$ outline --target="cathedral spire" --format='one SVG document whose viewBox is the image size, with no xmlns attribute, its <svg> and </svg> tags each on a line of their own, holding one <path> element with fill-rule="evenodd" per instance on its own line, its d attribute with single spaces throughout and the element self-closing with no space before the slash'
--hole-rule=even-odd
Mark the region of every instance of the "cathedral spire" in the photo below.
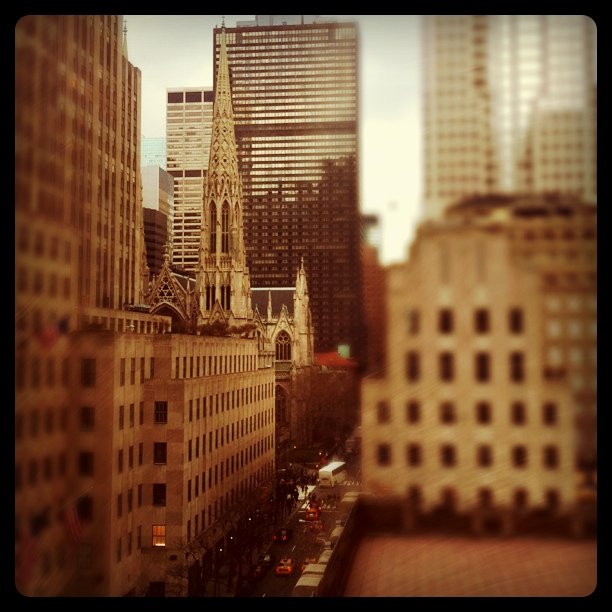
<svg viewBox="0 0 612 612">
<path fill-rule="evenodd" d="M 128 59 L 127 35 L 127 23 L 124 19 L 123 26 L 123 35 L 122 48 L 122 52 L 125 58 Z"/>
<path fill-rule="evenodd" d="M 205 180 L 202 216 L 199 271 L 197 278 L 197 291 L 200 297 L 200 308 L 204 319 L 209 318 L 216 301 L 228 317 L 230 310 L 237 321 L 251 316 L 250 297 L 250 282 L 246 259 L 246 249 L 244 245 L 241 178 L 239 174 L 227 46 L 228 35 L 224 26 L 214 31 L 218 41 L 218 52 L 208 171 Z"/>
</svg>

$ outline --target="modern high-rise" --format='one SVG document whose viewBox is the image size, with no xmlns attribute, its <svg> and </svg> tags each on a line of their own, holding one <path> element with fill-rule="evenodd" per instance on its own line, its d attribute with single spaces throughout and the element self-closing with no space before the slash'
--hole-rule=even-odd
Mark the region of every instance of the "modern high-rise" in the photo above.
<svg viewBox="0 0 612 612">
<path fill-rule="evenodd" d="M 213 104 L 213 88 L 197 87 L 199 88 L 173 88 L 167 90 L 166 122 L 167 170 L 174 178 L 174 203 L 175 209 L 173 231 L 172 263 L 187 272 L 195 273 L 198 262 L 205 177 L 208 167 L 211 135 Z"/>
<path fill-rule="evenodd" d="M 149 272 L 156 275 L 159 273 L 163 260 L 163 255 L 166 248 L 172 253 L 172 240 L 174 209 L 174 178 L 159 165 L 142 166 L 142 187 L 144 232 Z"/>
<path fill-rule="evenodd" d="M 423 71 L 425 132 L 424 153 L 424 213 L 426 217 L 438 217 L 448 205 L 464 197 L 494 193 L 559 193 L 576 197 L 588 202 L 596 202 L 596 26 L 590 18 L 580 15 L 436 15 L 424 17 L 423 45 Z"/>
<path fill-rule="evenodd" d="M 300 16 L 296 23 L 282 23 L 288 19 L 266 19 L 259 15 L 255 23 L 226 29 L 238 151 L 244 202 L 244 233 L 252 284 L 258 287 L 290 287 L 303 258 L 309 277 L 310 302 L 316 334 L 315 351 L 335 350 L 341 344 L 350 344 L 351 356 L 357 356 L 361 345 L 360 223 L 358 193 L 358 30 L 354 23 L 319 22 L 312 16 Z M 218 60 L 220 28 L 215 30 L 215 71 Z"/>
<path fill-rule="evenodd" d="M 147 137 L 143 136 L 141 139 L 141 167 L 152 166 L 158 166 L 165 170 L 166 168 L 166 137 Z"/>
</svg>

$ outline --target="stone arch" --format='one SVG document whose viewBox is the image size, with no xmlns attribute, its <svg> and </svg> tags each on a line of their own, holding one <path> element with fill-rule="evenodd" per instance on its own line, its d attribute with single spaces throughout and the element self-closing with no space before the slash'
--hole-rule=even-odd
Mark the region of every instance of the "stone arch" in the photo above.
<svg viewBox="0 0 612 612">
<path fill-rule="evenodd" d="M 166 302 L 162 302 L 155 307 L 150 313 L 153 314 L 168 316 L 172 318 L 172 333 L 186 333 L 187 330 L 186 321 L 182 313 L 180 313 L 176 307 Z"/>
</svg>

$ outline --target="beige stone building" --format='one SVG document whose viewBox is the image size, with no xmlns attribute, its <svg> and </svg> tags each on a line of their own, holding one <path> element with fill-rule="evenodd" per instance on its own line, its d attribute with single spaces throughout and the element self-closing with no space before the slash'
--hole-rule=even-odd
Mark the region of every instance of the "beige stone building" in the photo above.
<svg viewBox="0 0 612 612">
<path fill-rule="evenodd" d="M 362 386 L 363 486 L 367 492 L 406 500 L 427 513 L 443 506 L 468 514 L 481 509 L 500 511 L 545 508 L 560 514 L 572 509 L 576 496 L 575 470 L 578 444 L 577 415 L 587 408 L 572 377 L 580 377 L 580 393 L 594 393 L 595 300 L 594 207 L 579 202 L 484 198 L 457 206 L 442 220 L 421 224 L 406 263 L 388 268 L 388 318 L 387 367 L 384 377 L 366 377 Z M 551 304 L 558 313 L 551 319 Z"/>
<path fill-rule="evenodd" d="M 151 285 L 144 255 L 140 173 L 140 71 L 128 62 L 126 38 L 121 41 L 122 18 L 114 16 L 31 16 L 23 18 L 16 27 L 16 225 L 15 576 L 17 590 L 29 596 L 85 595 L 106 596 L 185 593 L 188 586 L 186 548 L 223 548 L 230 518 L 274 474 L 274 356 L 243 331 L 221 337 L 177 333 L 176 285 Z M 191 298 L 195 295 L 187 277 L 171 277 Z M 195 321 L 202 321 L 198 299 L 191 300 L 188 311 Z"/>
</svg>

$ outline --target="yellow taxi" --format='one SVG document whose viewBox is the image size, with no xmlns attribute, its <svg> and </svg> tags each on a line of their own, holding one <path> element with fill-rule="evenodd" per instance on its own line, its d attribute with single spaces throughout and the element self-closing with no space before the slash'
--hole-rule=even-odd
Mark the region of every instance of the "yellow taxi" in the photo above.
<svg viewBox="0 0 612 612">
<path fill-rule="evenodd" d="M 282 558 L 278 563 L 275 569 L 275 574 L 278 576 L 289 576 L 293 574 L 294 568 L 294 564 L 292 559 L 288 558 Z"/>
</svg>

